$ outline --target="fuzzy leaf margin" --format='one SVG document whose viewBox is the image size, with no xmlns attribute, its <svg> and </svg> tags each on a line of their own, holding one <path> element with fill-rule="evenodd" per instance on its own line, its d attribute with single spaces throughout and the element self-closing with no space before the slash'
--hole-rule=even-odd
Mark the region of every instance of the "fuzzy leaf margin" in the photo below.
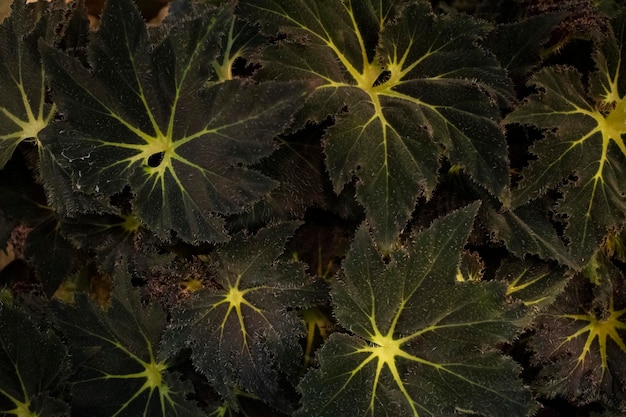
<svg viewBox="0 0 626 417">
<path fill-rule="evenodd" d="M 51 81 L 55 101 L 66 117 L 65 121 L 51 125 L 42 132 L 42 142 L 71 173 L 75 191 L 95 195 L 111 196 L 129 185 L 136 196 L 134 207 L 138 219 L 161 238 L 169 238 L 172 231 L 186 242 L 228 240 L 221 215 L 238 213 L 274 188 L 275 182 L 247 167 L 273 152 L 275 146 L 273 139 L 288 124 L 307 91 L 305 84 L 276 82 L 256 84 L 241 80 L 220 80 L 212 66 L 219 53 L 219 37 L 232 21 L 232 10 L 226 7 L 218 11 L 207 9 L 201 15 L 166 28 L 168 32 L 154 45 L 144 22 L 131 0 L 109 0 L 104 11 L 99 31 L 93 36 L 88 48 L 90 71 L 75 59 L 46 44 L 41 44 L 44 64 Z"/>
<path fill-rule="evenodd" d="M 333 333 L 318 354 L 320 367 L 308 373 L 300 385 L 303 405 L 297 416 L 318 417 L 343 415 L 362 416 L 437 416 L 462 412 L 504 417 L 528 415 L 534 408 L 531 392 L 517 379 L 517 366 L 494 350 L 493 346 L 514 337 L 519 330 L 516 322 L 521 316 L 521 308 L 507 304 L 504 285 L 496 282 L 456 282 L 457 265 L 461 251 L 468 237 L 479 204 L 474 203 L 437 221 L 428 229 L 417 234 L 405 253 L 394 253 L 386 266 L 365 228 L 361 227 L 345 262 L 342 276 L 331 291 L 337 319 L 350 333 Z"/>
<path fill-rule="evenodd" d="M 613 20 L 613 30 L 598 48 L 594 57 L 597 71 L 591 74 L 589 90 L 585 88 L 579 71 L 571 67 L 547 67 L 534 74 L 529 83 L 539 91 L 504 119 L 507 124 L 515 123 L 533 125 L 544 131 L 544 138 L 535 143 L 531 150 L 538 157 L 522 172 L 523 178 L 518 188 L 513 190 L 511 208 L 526 204 L 556 187 L 563 193 L 563 198 L 556 208 L 557 212 L 568 215 L 568 223 L 565 233 L 570 241 L 570 251 L 576 263 L 584 265 L 599 247 L 609 230 L 620 227 L 624 220 L 626 209 L 626 191 L 623 180 L 626 164 L 626 144 L 623 138 L 625 133 L 626 79 L 623 75 L 624 58 L 621 51 L 626 40 L 626 13 Z"/>
<path fill-rule="evenodd" d="M 493 57 L 477 44 L 488 33 L 489 26 L 466 15 L 435 15 L 424 1 L 375 1 L 256 0 L 240 2 L 241 13 L 252 19 L 258 19 L 269 34 L 283 33 L 288 38 L 263 54 L 261 74 L 265 79 L 302 79 L 316 83 L 317 87 L 305 106 L 303 118 L 321 120 L 329 113 L 338 112 L 335 125 L 329 129 L 324 143 L 327 167 L 336 192 L 356 179 L 358 201 L 365 207 L 369 224 L 376 240 L 383 250 L 390 250 L 414 209 L 418 195 L 430 196 L 437 183 L 437 173 L 442 155 L 461 168 L 478 183 L 498 197 L 503 193 L 508 178 L 506 145 L 499 121 L 498 101 L 511 98 L 510 86 L 504 71 Z"/>
<path fill-rule="evenodd" d="M 222 397 L 232 405 L 236 405 L 235 396 L 241 388 L 284 412 L 293 406 L 286 401 L 281 389 L 281 376 L 287 378 L 295 385 L 295 376 L 302 365 L 303 352 L 298 340 L 305 335 L 304 323 L 297 314 L 296 309 L 305 308 L 324 301 L 324 292 L 305 275 L 303 263 L 280 259 L 287 241 L 300 223 L 287 222 L 268 227 L 251 236 L 239 233 L 227 244 L 217 250 L 209 265 L 220 288 L 200 291 L 190 301 L 174 311 L 171 324 L 164 342 L 165 349 L 174 352 L 185 347 L 191 347 L 194 364 Z"/>
</svg>

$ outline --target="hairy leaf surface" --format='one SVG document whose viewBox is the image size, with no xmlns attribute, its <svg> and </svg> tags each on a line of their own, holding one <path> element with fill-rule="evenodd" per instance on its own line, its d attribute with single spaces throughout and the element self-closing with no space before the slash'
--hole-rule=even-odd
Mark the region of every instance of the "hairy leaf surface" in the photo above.
<svg viewBox="0 0 626 417">
<path fill-rule="evenodd" d="M 19 0 L 13 2 L 13 10 L 10 16 L 0 24 L 0 92 L 0 160 L 0 169 L 4 166 L 13 153 L 15 149 L 22 141 L 30 139 L 37 140 L 39 132 L 51 121 L 55 110 L 54 106 L 46 102 L 46 85 L 45 74 L 37 44 L 38 39 L 46 34 L 51 18 L 48 14 L 37 20 L 24 2 Z"/>
<path fill-rule="evenodd" d="M 99 30 L 89 44 L 90 71 L 74 59 L 42 44 L 45 65 L 51 78 L 56 102 L 68 116 L 66 121 L 52 126 L 43 133 L 46 144 L 72 172 L 75 188 L 83 192 L 113 195 L 129 183 L 136 196 L 136 214 L 147 226 L 161 237 L 168 237 L 171 229 L 186 241 L 208 240 L 225 241 L 224 223 L 214 215 L 236 213 L 271 190 L 275 182 L 245 167 L 274 151 L 273 138 L 289 121 L 305 91 L 302 84 L 277 82 L 255 85 L 239 80 L 220 81 L 211 67 L 219 51 L 219 36 L 233 18 L 229 8 L 185 20 L 177 26 L 168 28 L 169 32 L 157 45 L 151 45 L 145 25 L 131 0 L 112 0 L 107 3 Z"/>
<path fill-rule="evenodd" d="M 67 350 L 59 338 L 50 331 L 40 331 L 32 320 L 22 311 L 6 306 L 0 302 L 0 414 L 4 416 L 13 416 L 20 417 L 29 416 L 51 417 L 67 415 L 68 407 L 61 399 L 55 397 L 67 382 L 69 374 L 69 359 Z"/>
<path fill-rule="evenodd" d="M 343 276 L 331 290 L 337 319 L 351 334 L 333 333 L 318 354 L 320 368 L 307 374 L 300 386 L 304 398 L 300 416 L 432 416 L 451 415 L 457 412 L 474 413 L 490 416 L 526 416 L 533 408 L 530 393 L 516 377 L 516 365 L 489 347 L 513 338 L 518 329 L 514 323 L 522 311 L 506 302 L 504 286 L 497 282 L 455 282 L 460 254 L 471 228 L 479 204 L 472 204 L 437 221 L 428 229 L 417 234 L 405 252 L 392 253 L 389 263 L 383 262 L 365 228 L 361 227 L 345 262 Z"/>
<path fill-rule="evenodd" d="M 482 223 L 492 230 L 495 238 L 503 241 L 510 252 L 521 258 L 528 254 L 537 255 L 543 259 L 551 259 L 556 260 L 560 263 L 574 269 L 581 268 L 572 256 L 556 231 L 547 214 L 549 207 L 546 201 L 539 199 L 513 210 L 502 211 L 499 204 L 490 199 L 483 204 L 483 209 L 480 216 Z"/>
<path fill-rule="evenodd" d="M 154 303 L 142 305 L 138 292 L 130 287 L 128 275 L 117 279 L 110 306 L 105 311 L 84 293 L 75 295 L 75 305 L 55 304 L 54 314 L 57 322 L 70 345 L 76 370 L 72 380 L 72 408 L 77 415 L 111 417 L 158 417 L 199 417 L 203 413 L 186 397 L 192 389 L 190 384 L 179 381 L 178 376 L 167 370 L 172 365 L 166 360 L 157 360 L 157 350 L 166 322 L 166 315 L 162 308 Z"/>
<path fill-rule="evenodd" d="M 563 290 L 568 281 L 572 276 L 572 272 L 563 267 L 556 266 L 547 262 L 542 262 L 530 259 L 520 260 L 512 258 L 507 258 L 500 267 L 497 273 L 497 279 L 508 281 L 507 294 L 513 298 L 521 301 L 527 306 L 531 306 L 536 309 L 543 309 L 550 305 Z"/>
<path fill-rule="evenodd" d="M 283 223 L 260 231 L 250 238 L 238 233 L 228 244 L 217 251 L 212 267 L 220 290 L 203 290 L 187 305 L 183 306 L 174 313 L 172 325 L 165 346 L 179 348 L 187 344 L 191 346 L 194 363 L 220 394 L 233 404 L 237 388 L 247 390 L 273 406 L 285 409 L 288 405 L 280 394 L 279 377 L 281 373 L 293 379 L 302 363 L 303 352 L 297 338 L 304 335 L 304 324 L 293 309 L 308 306 L 323 299 L 319 291 L 305 276 L 302 264 L 278 259 L 283 252 L 286 242 L 292 235 L 298 223 Z"/>
<path fill-rule="evenodd" d="M 534 352 L 534 362 L 542 367 L 537 382 L 538 389 L 545 395 L 551 396 L 560 395 L 577 404 L 584 404 L 599 401 L 624 408 L 626 404 L 626 306 L 624 275 L 603 256 L 599 254 L 595 260 L 593 274 L 598 284 L 594 284 L 582 273 L 575 276 L 562 295 L 558 297 L 548 310 L 537 318 L 536 326 L 537 332 L 531 342 L 530 346 Z"/>
<path fill-rule="evenodd" d="M 0 182 L 0 209 L 6 216 L 28 228 L 28 233 L 25 238 L 23 250 L 25 259 L 35 271 L 43 286 L 44 291 L 49 295 L 53 294 L 63 280 L 81 261 L 79 253 L 76 249 L 61 233 L 59 226 L 59 219 L 56 212 L 44 202 L 45 198 L 41 189 L 27 182 L 28 178 L 23 172 L 18 170 L 11 172 L 2 171 L 3 178 Z M 9 185 L 19 185 L 19 191 Z M 8 167 L 13 163 L 9 162 Z"/>
<path fill-rule="evenodd" d="M 409 217 L 420 194 L 430 195 L 437 182 L 437 172 L 442 155 L 461 167 L 480 184 L 496 196 L 500 195 L 506 183 L 507 160 L 506 147 L 498 121 L 496 98 L 509 95 L 506 77 L 495 59 L 477 45 L 477 41 L 486 34 L 489 26 L 463 15 L 436 16 L 425 3 L 408 1 L 375 1 L 256 0 L 239 2 L 252 19 L 259 15 L 267 31 L 286 33 L 287 40 L 266 51 L 262 72 L 269 80 L 275 77 L 312 80 L 318 85 L 307 106 L 306 117 L 318 120 L 345 107 L 348 111 L 338 115 L 335 125 L 328 130 L 325 143 L 326 163 L 336 191 L 357 178 L 357 198 L 364 206 L 376 240 L 384 250 L 390 250 Z"/>
<path fill-rule="evenodd" d="M 578 264 L 584 264 L 599 246 L 610 228 L 614 228 L 623 222 L 626 209 L 625 187 L 623 179 L 626 160 L 626 147 L 623 136 L 626 132 L 626 78 L 623 74 L 624 59 L 622 52 L 626 34 L 626 18 L 623 16 L 614 23 L 614 33 L 610 34 L 594 56 L 597 70 L 591 77 L 589 90 L 585 89 L 580 74 L 576 69 L 568 67 L 553 67 L 542 70 L 533 76 L 531 82 L 540 92 L 530 97 L 525 104 L 506 117 L 506 122 L 534 125 L 545 130 L 545 137 L 533 146 L 532 151 L 538 158 L 523 173 L 523 178 L 518 189 L 514 191 L 512 206 L 522 205 L 564 182 L 560 188 L 563 193 L 563 199 L 557 208 L 559 212 L 568 215 L 568 226 L 565 233 L 571 242 L 571 251 Z"/>
<path fill-rule="evenodd" d="M 61 230 L 77 247 L 92 252 L 103 270 L 111 274 L 116 270 L 127 264 L 128 260 L 130 260 L 146 254 L 140 254 L 139 246 L 144 235 L 151 234 L 143 229 L 139 220 L 134 215 L 121 215 L 105 214 L 97 215 L 93 214 L 87 215 L 82 214 L 73 218 L 66 218 L 61 224 Z M 156 240 L 150 243 L 157 244 Z"/>
</svg>

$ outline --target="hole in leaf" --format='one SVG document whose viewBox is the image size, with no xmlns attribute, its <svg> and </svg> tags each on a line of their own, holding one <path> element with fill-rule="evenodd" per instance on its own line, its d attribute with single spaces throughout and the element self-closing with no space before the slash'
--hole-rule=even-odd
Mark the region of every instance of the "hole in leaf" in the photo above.
<svg viewBox="0 0 626 417">
<path fill-rule="evenodd" d="M 149 167 L 155 168 L 159 166 L 163 160 L 164 158 L 164 152 L 161 152 L 150 155 L 147 162 Z"/>
<path fill-rule="evenodd" d="M 243 78 L 252 76 L 255 71 L 262 67 L 261 65 L 253 62 L 251 62 L 246 59 L 242 57 L 237 57 L 233 63 L 232 68 L 232 76 L 237 77 Z"/>
<path fill-rule="evenodd" d="M 383 84 L 389 80 L 391 76 L 391 72 L 387 70 L 383 70 L 379 75 L 373 84 L 373 87 L 379 86 L 379 85 Z"/>
</svg>

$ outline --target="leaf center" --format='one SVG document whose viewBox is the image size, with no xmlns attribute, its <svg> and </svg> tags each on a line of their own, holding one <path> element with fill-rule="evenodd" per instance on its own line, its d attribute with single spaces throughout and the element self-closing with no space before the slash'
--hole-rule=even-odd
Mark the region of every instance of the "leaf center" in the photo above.
<svg viewBox="0 0 626 417">
<path fill-rule="evenodd" d="M 616 105 L 614 109 L 607 115 L 606 119 L 606 124 L 609 129 L 610 133 L 610 137 L 616 140 L 621 139 L 621 134 L 626 133 L 626 102 L 623 100 L 619 100 Z"/>
<path fill-rule="evenodd" d="M 230 288 L 226 297 L 225 296 L 225 300 L 233 306 L 240 306 L 244 301 L 244 297 L 245 293 L 246 292 L 239 289 L 238 286 L 235 286 Z"/>
<path fill-rule="evenodd" d="M 122 227 L 125 231 L 130 232 L 135 232 L 140 228 L 141 224 L 141 223 L 138 218 L 132 215 L 127 215 L 129 216 L 124 216 L 124 220 L 122 224 Z"/>
<path fill-rule="evenodd" d="M 404 352 L 401 348 L 402 339 L 394 339 L 391 334 L 385 336 L 378 334 L 373 337 L 371 341 L 377 346 L 374 351 L 374 354 L 378 357 L 380 361 L 389 365 L 395 363 L 395 356 L 402 356 Z"/>
<path fill-rule="evenodd" d="M 151 389 L 157 388 L 162 385 L 162 371 L 166 369 L 165 364 L 153 362 L 145 364 L 145 369 L 144 373 L 146 378 L 146 382 L 145 385 Z"/>
</svg>

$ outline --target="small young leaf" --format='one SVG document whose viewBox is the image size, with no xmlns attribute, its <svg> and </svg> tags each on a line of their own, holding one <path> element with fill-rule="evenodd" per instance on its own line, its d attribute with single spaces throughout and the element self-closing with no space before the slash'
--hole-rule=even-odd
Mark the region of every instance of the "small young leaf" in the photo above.
<svg viewBox="0 0 626 417">
<path fill-rule="evenodd" d="M 513 299 L 522 301 L 525 305 L 537 309 L 544 309 L 551 304 L 562 291 L 569 280 L 572 276 L 572 272 L 564 267 L 559 267 L 546 262 L 542 262 L 530 260 L 518 260 L 511 258 L 507 258 L 500 267 L 497 273 L 497 278 L 508 282 L 507 295 L 511 296 Z"/>
<path fill-rule="evenodd" d="M 428 229 L 417 234 L 405 252 L 392 253 L 388 265 L 383 262 L 365 228 L 361 227 L 345 262 L 343 275 L 333 288 L 332 293 L 337 319 L 351 334 L 333 333 L 318 355 L 320 367 L 306 375 L 300 386 L 303 396 L 303 406 L 297 415 L 316 417 L 351 415 L 366 416 L 429 416 L 452 415 L 455 411 L 502 417 L 527 416 L 534 407 L 531 394 L 516 377 L 516 366 L 493 349 L 494 345 L 511 339 L 518 331 L 516 322 L 523 310 L 506 302 L 503 285 L 496 282 L 455 282 L 460 253 L 471 229 L 478 205 L 472 204 L 437 221 Z"/>
<path fill-rule="evenodd" d="M 127 215 L 102 214 L 98 215 L 93 214 L 87 215 L 83 214 L 72 218 L 65 218 L 61 225 L 61 232 L 79 248 L 87 251 L 91 251 L 98 261 L 101 268 L 108 273 L 113 273 L 115 269 L 127 264 L 128 260 L 134 259 L 141 255 L 138 247 L 143 237 L 152 234 L 143 229 L 138 219 L 131 214 Z M 158 240 L 150 242 L 156 244 Z"/>
</svg>

